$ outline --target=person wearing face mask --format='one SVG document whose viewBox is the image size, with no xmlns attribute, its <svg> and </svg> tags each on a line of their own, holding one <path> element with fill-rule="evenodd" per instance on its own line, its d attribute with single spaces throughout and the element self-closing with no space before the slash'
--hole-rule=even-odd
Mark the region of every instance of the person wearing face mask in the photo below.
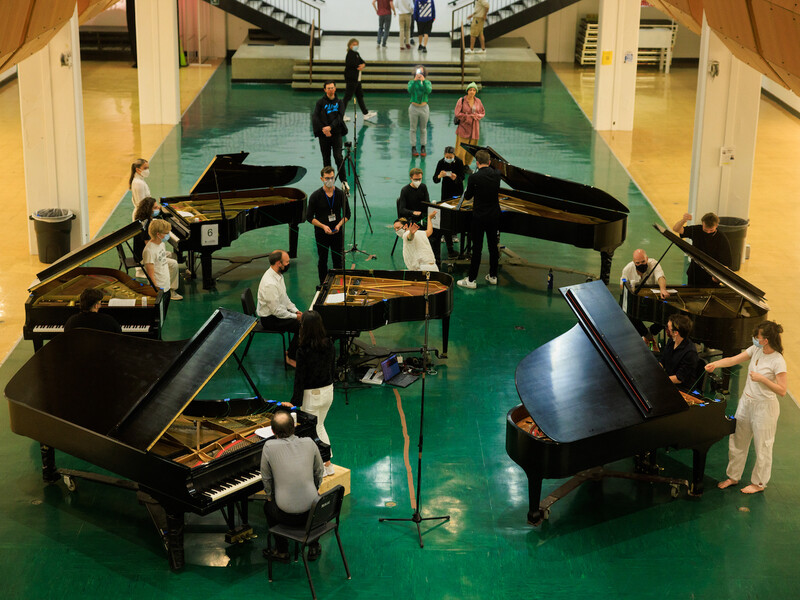
<svg viewBox="0 0 800 600">
<path fill-rule="evenodd" d="M 423 175 L 422 169 L 414 167 L 409 172 L 410 182 L 401 189 L 400 196 L 397 202 L 397 207 L 398 217 L 406 218 L 409 221 L 419 223 L 427 212 L 426 203 L 431 202 L 426 184 L 422 183 Z"/>
<path fill-rule="evenodd" d="M 145 198 L 151 196 L 150 190 L 145 180 L 150 175 L 149 162 L 142 158 L 138 158 L 131 165 L 131 171 L 129 181 L 129 188 L 131 191 L 131 198 L 133 206 L 133 212 L 134 216 L 139 203 Z"/>
<path fill-rule="evenodd" d="M 485 109 L 480 99 L 477 98 L 477 84 L 473 82 L 466 87 L 466 95 L 458 100 L 455 107 L 455 117 L 459 119 L 456 131 L 456 155 L 461 158 L 468 169 L 472 161 L 472 156 L 466 153 L 461 144 L 477 145 L 480 137 L 480 121 L 485 117 Z"/>
<path fill-rule="evenodd" d="M 268 255 L 270 266 L 266 271 L 259 283 L 256 313 L 260 318 L 262 327 L 270 331 L 290 332 L 290 342 L 284 359 L 288 365 L 295 368 L 299 334 L 302 314 L 288 297 L 284 280 L 284 276 L 290 267 L 290 257 L 286 251 L 278 249 Z"/>
<path fill-rule="evenodd" d="M 696 384 L 698 379 L 699 359 L 695 345 L 689 337 L 692 327 L 692 322 L 686 315 L 680 314 L 670 315 L 667 324 L 667 340 L 660 359 L 661 364 L 669 378 L 678 388 L 684 391 L 688 391 Z"/>
<path fill-rule="evenodd" d="M 725 266 L 731 269 L 732 261 L 730 245 L 724 233 L 718 230 L 719 218 L 715 213 L 709 212 L 702 217 L 700 225 L 685 226 L 692 218 L 692 214 L 686 213 L 673 227 L 673 231 L 683 238 L 691 239 L 694 247 L 707 254 Z M 716 286 L 720 283 L 706 271 L 692 261 L 687 271 L 688 284 L 696 286 Z"/>
<path fill-rule="evenodd" d="M 623 268 L 620 279 L 620 289 L 623 289 L 625 281 L 629 282 L 631 290 L 642 284 L 642 279 L 647 274 L 647 278 L 643 285 L 651 287 L 658 286 L 661 299 L 666 299 L 670 295 L 666 287 L 666 279 L 662 268 L 656 260 L 648 257 L 645 251 L 641 249 L 636 249 L 633 254 L 633 260 Z M 629 317 L 639 333 L 648 341 L 653 341 L 655 336 L 664 328 L 659 324 L 654 324 L 648 329 L 641 320 Z"/>
<path fill-rule="evenodd" d="M 704 368 L 711 373 L 717 368 L 729 367 L 749 361 L 749 366 L 744 388 L 735 413 L 736 429 L 729 439 L 729 461 L 726 472 L 727 479 L 717 484 L 721 490 L 738 484 L 743 474 L 751 440 L 754 441 L 756 460 L 752 473 L 750 484 L 741 489 L 741 493 L 750 494 L 763 492 L 771 476 L 772 454 L 780 408 L 777 396 L 783 396 L 787 393 L 788 378 L 781 338 L 782 326 L 774 322 L 766 321 L 754 327 L 753 336 L 753 345 L 738 355 L 711 362 Z"/>
<path fill-rule="evenodd" d="M 335 186 L 335 173 L 332 167 L 326 166 L 321 171 L 321 179 L 323 186 L 311 194 L 308 199 L 307 220 L 314 226 L 315 238 L 318 255 L 318 274 L 320 283 L 324 282 L 328 269 L 328 256 L 330 252 L 333 269 L 342 269 L 344 265 L 344 235 L 342 229 L 343 225 L 349 220 L 351 215 L 348 201 L 343 191 Z"/>
<path fill-rule="evenodd" d="M 142 263 L 150 278 L 160 288 L 169 293 L 168 299 L 177 301 L 184 299 L 177 291 L 179 282 L 177 261 L 167 257 L 164 241 L 168 238 L 171 230 L 171 223 L 161 219 L 153 219 L 148 228 L 150 238 L 145 247 L 142 254 Z"/>
<path fill-rule="evenodd" d="M 354 38 L 349 40 L 345 63 L 344 77 L 346 85 L 346 89 L 343 101 L 344 111 L 348 110 L 349 103 L 352 99 L 354 94 L 365 121 L 374 120 L 377 116 L 377 111 L 368 111 L 364 99 L 361 81 L 361 74 L 366 64 L 358 52 L 359 46 L 359 41 Z M 345 116 L 343 121 L 350 121 L 349 117 Z"/>
<path fill-rule="evenodd" d="M 395 234 L 403 240 L 403 256 L 407 270 L 426 271 L 439 271 L 429 239 L 434 232 L 432 222 L 437 211 L 432 211 L 428 219 L 427 227 L 423 235 L 419 234 L 419 225 L 404 218 L 397 219 L 394 223 Z"/>
<path fill-rule="evenodd" d="M 454 147 L 448 145 L 444 151 L 444 157 L 437 162 L 433 177 L 433 182 L 438 185 L 441 181 L 441 200 L 447 200 L 460 197 L 464 190 L 464 177 L 465 171 L 463 162 L 456 156 Z M 457 256 L 453 246 L 452 232 L 439 229 L 433 234 L 432 243 L 437 249 L 443 236 L 445 240 L 449 259 Z"/>
<path fill-rule="evenodd" d="M 134 213 L 134 220 L 139 221 L 142 225 L 142 231 L 133 238 L 133 257 L 140 261 L 142 260 L 142 253 L 149 238 L 148 228 L 151 222 L 154 218 L 161 218 L 161 206 L 155 198 L 147 197 L 140 202 L 138 207 Z"/>
</svg>

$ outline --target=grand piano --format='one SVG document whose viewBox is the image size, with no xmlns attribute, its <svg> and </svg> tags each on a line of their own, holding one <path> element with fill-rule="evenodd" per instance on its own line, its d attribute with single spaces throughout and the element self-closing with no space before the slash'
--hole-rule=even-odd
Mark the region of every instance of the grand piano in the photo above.
<svg viewBox="0 0 800 600">
<path fill-rule="evenodd" d="M 658 224 L 653 224 L 657 231 L 673 244 L 677 246 L 702 268 L 721 282 L 722 286 L 706 287 L 683 285 L 668 285 L 677 292 L 664 300 L 650 287 L 644 286 L 635 288 L 627 281 L 623 286 L 621 303 L 624 311 L 632 318 L 666 325 L 668 318 L 675 313 L 687 315 L 693 322 L 691 338 L 712 348 L 723 350 L 724 357 L 737 354 L 740 350 L 751 345 L 752 333 L 755 326 L 767 319 L 769 307 L 764 298 L 764 292 L 741 277 L 716 260 Z M 645 274 L 644 281 L 650 274 Z"/>
<path fill-rule="evenodd" d="M 508 412 L 506 422 L 506 452 L 527 474 L 529 497 L 528 522 L 536 526 L 546 517 L 552 504 L 562 494 L 560 489 L 541 502 L 542 479 L 578 476 L 577 481 L 603 476 L 602 465 L 660 448 L 691 448 L 693 452 L 693 478 L 686 482 L 692 495 L 702 495 L 706 455 L 712 445 L 735 430 L 735 421 L 725 416 L 726 402 L 682 394 L 672 383 L 602 282 L 596 281 L 559 289 L 578 319 L 578 324 L 567 332 L 530 353 L 516 368 L 516 385 L 522 403 Z M 640 477 L 675 484 L 678 480 L 652 476 Z M 639 478 L 632 473 L 611 475 Z"/>
<path fill-rule="evenodd" d="M 486 150 L 491 155 L 491 166 L 499 171 L 502 179 L 511 189 L 501 188 L 499 193 L 501 211 L 500 232 L 570 244 L 580 248 L 589 248 L 601 253 L 601 279 L 608 284 L 614 250 L 624 242 L 626 236 L 628 208 L 609 194 L 595 187 L 534 172 L 512 165 L 490 147 L 483 148 L 467 144 L 461 144 L 465 151 L 474 156 L 480 150 Z M 458 233 L 470 233 L 472 210 L 472 201 L 457 198 L 429 204 L 441 212 L 440 228 Z"/>
<path fill-rule="evenodd" d="M 23 339 L 32 340 L 36 351 L 42 347 L 44 340 L 51 339 L 63 331 L 65 322 L 73 315 L 80 312 L 79 298 L 83 289 L 96 288 L 103 292 L 100 312 L 111 315 L 120 323 L 123 333 L 150 338 L 159 339 L 164 318 L 164 295 L 148 277 L 148 283 L 139 282 L 120 270 L 100 267 L 81 267 L 87 262 L 135 237 L 141 230 L 140 222 L 133 222 L 120 229 L 95 240 L 71 252 L 36 275 L 37 279 L 29 290 L 30 294 L 25 304 L 25 322 L 23 328 Z"/>
<path fill-rule="evenodd" d="M 421 271 L 344 270 L 330 270 L 312 302 L 311 309 L 319 312 L 329 334 L 337 336 L 352 336 L 364 331 L 371 331 L 390 323 L 426 320 L 426 290 L 428 295 L 428 307 L 429 319 L 442 319 L 443 343 L 443 358 L 447 355 L 450 316 L 453 306 L 453 277 L 445 273 L 430 272 L 430 279 L 426 280 L 426 273 Z"/>
<path fill-rule="evenodd" d="M 256 318 L 219 308 L 190 340 L 169 342 L 150 340 L 79 328 L 57 337 L 36 354 L 15 374 L 6 387 L 11 431 L 42 443 L 43 477 L 50 483 L 62 477 L 70 489 L 78 477 L 135 490 L 163 535 L 171 568 L 178 570 L 184 565 L 183 534 L 185 512 L 205 515 L 221 509 L 230 528 L 226 541 L 244 540 L 253 533 L 247 522 L 247 497 L 263 488 L 259 466 L 265 434 L 258 430 L 269 425 L 271 414 L 262 398 L 245 400 L 248 410 L 241 410 L 230 401 L 199 401 L 197 394 L 254 327 Z M 126 478 L 55 468 L 54 448 Z M 297 434 L 316 438 L 316 417 L 298 411 Z M 236 527 L 236 512 L 243 523 Z"/>
<path fill-rule="evenodd" d="M 189 195 L 162 198 L 163 217 L 173 225 L 173 232 L 179 239 L 178 250 L 187 252 L 193 278 L 195 274 L 196 253 L 200 255 L 204 289 L 210 289 L 215 285 L 212 270 L 212 254 L 218 249 L 230 246 L 240 235 L 256 229 L 285 224 L 289 226 L 289 255 L 296 258 L 298 238 L 298 227 L 305 217 L 307 197 L 301 190 L 287 186 L 299 181 L 306 174 L 306 168 L 298 166 L 260 166 L 243 164 L 248 152 L 216 155 L 192 188 Z M 228 271 L 250 260 L 238 260 L 222 272 Z"/>
</svg>

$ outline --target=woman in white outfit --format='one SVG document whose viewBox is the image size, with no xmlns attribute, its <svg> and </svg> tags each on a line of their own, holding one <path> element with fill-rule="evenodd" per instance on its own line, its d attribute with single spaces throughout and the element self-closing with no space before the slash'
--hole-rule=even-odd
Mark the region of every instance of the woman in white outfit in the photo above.
<svg viewBox="0 0 800 600">
<path fill-rule="evenodd" d="M 738 355 L 709 363 L 705 369 L 711 373 L 718 367 L 729 367 L 749 360 L 748 376 L 735 414 L 736 430 L 729 438 L 729 461 L 726 473 L 728 478 L 717 486 L 722 489 L 738 484 L 743 474 L 751 439 L 755 442 L 756 461 L 751 478 L 751 483 L 742 489 L 741 493 L 750 494 L 762 492 L 770 479 L 772 462 L 772 452 L 780 409 L 777 396 L 784 396 L 787 391 L 787 370 L 780 335 L 784 329 L 777 323 L 766 321 L 756 326 L 753 335 L 753 345 Z"/>
<path fill-rule="evenodd" d="M 294 390 L 291 402 L 284 405 L 302 407 L 302 411 L 317 416 L 317 433 L 321 441 L 330 445 L 330 440 L 325 427 L 325 419 L 333 400 L 333 385 L 335 365 L 333 344 L 327 334 L 320 314 L 315 311 L 306 311 L 302 316 L 299 334 L 299 343 L 296 355 L 296 366 Z M 335 471 L 330 461 L 324 462 L 325 476 L 333 475 Z"/>
<path fill-rule="evenodd" d="M 149 166 L 149 162 L 143 158 L 139 158 L 134 161 L 131 166 L 131 172 L 129 180 L 129 188 L 131 191 L 131 196 L 133 207 L 133 213 L 134 215 L 140 202 L 145 198 L 150 197 L 150 190 L 145 180 L 150 175 Z"/>
</svg>

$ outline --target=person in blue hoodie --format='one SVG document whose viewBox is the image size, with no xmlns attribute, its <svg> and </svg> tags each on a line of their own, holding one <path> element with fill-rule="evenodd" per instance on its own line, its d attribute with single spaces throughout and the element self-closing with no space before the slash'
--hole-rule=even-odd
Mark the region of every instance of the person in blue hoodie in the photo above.
<svg viewBox="0 0 800 600">
<path fill-rule="evenodd" d="M 419 42 L 418 51 L 427 53 L 427 44 L 428 40 L 436 14 L 434 0 L 415 0 L 414 5 L 413 19 L 416 20 L 419 37 Z"/>
</svg>

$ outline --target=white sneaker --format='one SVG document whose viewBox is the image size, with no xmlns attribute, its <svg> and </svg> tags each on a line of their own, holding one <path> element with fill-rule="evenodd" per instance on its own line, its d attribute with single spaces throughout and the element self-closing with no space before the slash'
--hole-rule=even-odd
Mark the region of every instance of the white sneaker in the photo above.
<svg viewBox="0 0 800 600">
<path fill-rule="evenodd" d="M 146 276 L 144 270 L 140 267 L 136 267 L 135 270 L 134 274 L 134 278 L 146 278 Z"/>
<path fill-rule="evenodd" d="M 171 290 L 170 297 L 171 300 L 178 301 L 183 300 L 183 296 L 179 294 L 176 290 Z"/>
<path fill-rule="evenodd" d="M 369 112 L 364 115 L 364 120 L 367 121 L 374 119 L 379 114 L 375 111 L 367 111 Z"/>
<path fill-rule="evenodd" d="M 464 54 L 468 54 L 473 53 L 473 50 L 469 48 L 466 48 L 464 52 L 466 53 Z"/>
<path fill-rule="evenodd" d="M 484 49 L 480 49 L 475 51 L 477 53 L 486 53 L 486 50 Z"/>
<path fill-rule="evenodd" d="M 351 118 L 349 116 L 345 116 L 343 120 L 345 121 L 343 122 L 347 122 L 351 121 Z"/>
<path fill-rule="evenodd" d="M 497 278 L 493 277 L 488 274 L 485 276 L 485 280 L 491 285 L 497 285 Z"/>
<path fill-rule="evenodd" d="M 475 281 L 471 281 L 468 277 L 466 277 L 462 279 L 457 281 L 458 286 L 470 289 L 476 289 L 477 286 Z"/>
<path fill-rule="evenodd" d="M 335 467 L 331 464 L 332 465 L 324 466 L 324 477 L 335 475 Z"/>
</svg>

